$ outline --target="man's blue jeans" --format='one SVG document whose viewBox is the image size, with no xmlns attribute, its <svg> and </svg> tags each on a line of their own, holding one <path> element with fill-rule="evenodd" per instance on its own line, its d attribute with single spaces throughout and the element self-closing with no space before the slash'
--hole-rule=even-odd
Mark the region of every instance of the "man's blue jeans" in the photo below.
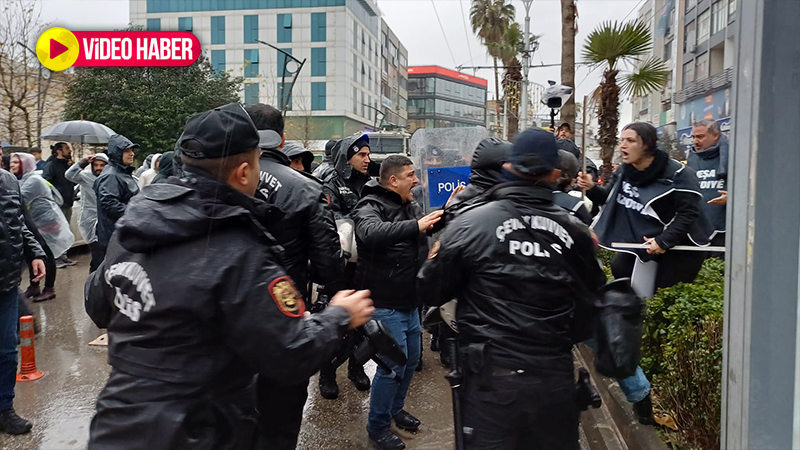
<svg viewBox="0 0 800 450">
<path fill-rule="evenodd" d="M 399 383 L 390 376 L 384 369 L 378 368 L 372 383 L 369 418 L 367 428 L 369 434 L 378 434 L 390 428 L 392 417 L 403 409 L 406 396 L 421 355 L 421 336 L 422 332 L 418 309 L 400 310 L 376 308 L 373 314 L 372 318 L 381 322 L 390 330 L 394 338 L 403 350 L 407 358 L 406 365 L 400 366 L 384 361 L 402 378 Z"/>
<path fill-rule="evenodd" d="M 8 291 L 0 291 L 0 411 L 10 409 L 13 405 L 17 368 L 17 351 L 18 335 L 17 331 L 18 313 L 18 289 L 14 288 Z"/>
<path fill-rule="evenodd" d="M 628 402 L 633 403 L 637 403 L 647 397 L 651 390 L 651 384 L 642 371 L 641 367 L 637 366 L 635 374 L 629 377 L 622 379 L 617 379 L 617 381 Z M 589 339 L 583 342 L 594 350 L 595 346 L 595 342 L 594 339 Z"/>
</svg>

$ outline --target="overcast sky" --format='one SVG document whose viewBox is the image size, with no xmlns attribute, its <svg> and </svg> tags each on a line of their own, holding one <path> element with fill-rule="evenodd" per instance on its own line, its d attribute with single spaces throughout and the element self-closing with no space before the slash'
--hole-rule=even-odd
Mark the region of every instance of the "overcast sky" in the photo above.
<svg viewBox="0 0 800 450">
<path fill-rule="evenodd" d="M 452 69 L 458 67 L 492 65 L 486 53 L 469 27 L 470 0 L 376 0 L 387 22 L 409 51 L 409 65 L 437 64 Z M 42 20 L 53 25 L 75 30 L 112 29 L 127 26 L 129 14 L 128 0 L 42 0 Z M 560 0 L 534 0 L 531 10 L 531 33 L 542 35 L 539 49 L 532 60 L 534 64 L 552 64 L 560 62 L 561 48 Z M 579 32 L 576 38 L 576 59 L 581 62 L 581 48 L 587 35 L 604 21 L 636 18 L 640 0 L 578 0 Z M 600 69 L 590 73 L 587 67 L 579 65 L 576 72 L 577 94 L 579 101 L 600 83 Z M 548 80 L 560 80 L 560 68 L 530 69 L 531 82 L 546 85 Z M 494 86 L 492 70 L 473 71 L 465 68 L 464 73 L 473 74 L 490 80 L 489 87 L 493 94 Z M 517 12 L 517 21 L 524 26 L 525 11 L 521 0 L 512 0 Z M 631 116 L 630 104 L 625 100 L 621 108 L 621 125 L 627 124 Z M 440 28 L 434 9 L 434 4 L 442 24 Z M 452 49 L 452 57 L 447 45 Z"/>
</svg>

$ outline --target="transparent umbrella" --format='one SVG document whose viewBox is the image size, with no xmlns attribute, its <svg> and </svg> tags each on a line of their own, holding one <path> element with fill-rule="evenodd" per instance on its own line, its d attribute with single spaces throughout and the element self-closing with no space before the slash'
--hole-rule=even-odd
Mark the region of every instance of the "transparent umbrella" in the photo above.
<svg viewBox="0 0 800 450">
<path fill-rule="evenodd" d="M 112 129 L 102 124 L 90 121 L 82 120 L 73 120 L 59 123 L 43 131 L 41 138 L 45 140 L 70 142 L 92 144 L 107 144 L 110 136 L 116 134 Z"/>
</svg>

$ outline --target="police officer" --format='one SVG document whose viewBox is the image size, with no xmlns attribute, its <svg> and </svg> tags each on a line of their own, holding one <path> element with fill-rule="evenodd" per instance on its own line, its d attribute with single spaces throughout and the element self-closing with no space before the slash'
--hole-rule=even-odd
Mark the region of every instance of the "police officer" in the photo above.
<svg viewBox="0 0 800 450">
<path fill-rule="evenodd" d="M 90 430 L 89 449 L 249 449 L 255 446 L 257 422 L 254 387 L 254 373 L 288 385 L 312 375 L 332 354 L 347 329 L 365 323 L 373 311 L 367 292 L 344 292 L 334 297 L 327 311 L 304 318 L 305 305 L 291 278 L 279 264 L 279 246 L 266 230 L 281 218 L 277 209 L 253 197 L 259 182 L 259 135 L 247 112 L 238 104 L 230 104 L 189 118 L 181 142 L 184 170 L 183 178 L 171 178 L 165 183 L 149 185 L 131 201 L 111 240 L 105 260 L 86 282 L 86 310 L 97 326 L 108 329 L 110 377 L 99 397 Z"/>
<path fill-rule="evenodd" d="M 308 289 L 309 279 L 322 285 L 336 280 L 344 269 L 345 262 L 332 214 L 327 208 L 327 201 L 322 192 L 322 184 L 311 175 L 290 168 L 289 157 L 280 149 L 284 144 L 284 120 L 281 112 L 269 105 L 257 104 L 246 107 L 247 111 L 259 131 L 261 154 L 259 162 L 261 181 L 257 195 L 263 196 L 267 202 L 280 208 L 285 214 L 282 221 L 268 230 L 284 249 L 284 264 L 287 272 L 295 282 L 308 307 L 310 301 Z M 284 386 L 264 377 L 259 377 L 258 393 L 260 416 L 261 448 L 273 450 L 294 449 L 301 426 L 303 408 L 307 398 L 308 378 L 298 379 L 292 386 Z M 283 408 L 270 408 L 270 404 L 282 404 Z"/>
<path fill-rule="evenodd" d="M 587 226 L 591 225 L 591 217 L 586 207 L 582 197 L 577 197 L 569 194 L 574 184 L 579 173 L 579 162 L 570 152 L 563 150 L 559 150 L 558 159 L 558 169 L 562 172 L 556 183 L 556 189 L 553 194 L 555 204 L 565 209 L 582 221 Z"/>
<path fill-rule="evenodd" d="M 458 301 L 459 345 L 465 372 L 461 396 L 464 430 L 471 431 L 466 439 L 467 449 L 578 449 L 578 407 L 576 403 L 571 349 L 573 344 L 583 338 L 589 327 L 575 318 L 589 316 L 589 308 L 595 293 L 605 283 L 605 277 L 595 258 L 594 245 L 588 228 L 553 202 L 552 186 L 559 176 L 557 147 L 552 134 L 540 129 L 528 129 L 517 138 L 508 164 L 504 164 L 503 182 L 486 194 L 490 201 L 460 214 L 447 225 L 439 242 L 434 244 L 419 274 L 420 288 L 428 302 L 439 305 L 455 297 Z"/>
<path fill-rule="evenodd" d="M 329 140 L 325 146 L 324 157 L 322 163 L 313 170 L 312 175 L 323 181 L 327 180 L 335 171 L 333 164 L 333 150 L 338 141 L 334 140 Z"/>
</svg>

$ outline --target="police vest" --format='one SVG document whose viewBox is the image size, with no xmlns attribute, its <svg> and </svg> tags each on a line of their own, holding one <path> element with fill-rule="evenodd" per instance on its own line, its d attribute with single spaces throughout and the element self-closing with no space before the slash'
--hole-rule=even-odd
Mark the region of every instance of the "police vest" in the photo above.
<svg viewBox="0 0 800 450">
<path fill-rule="evenodd" d="M 713 228 L 712 238 L 716 233 L 724 233 L 726 229 L 726 205 L 716 205 L 708 204 L 708 201 L 720 196 L 718 191 L 723 190 L 727 190 L 726 185 L 726 180 L 719 178 L 721 161 L 719 148 L 718 146 L 703 152 L 699 152 L 691 151 L 687 157 L 688 165 L 694 169 L 700 184 L 700 191 L 703 196 L 704 200 L 701 206 L 702 211 Z"/>
<path fill-rule="evenodd" d="M 624 251 L 636 254 L 643 262 L 652 259 L 652 255 L 647 254 L 646 249 L 638 250 L 622 250 L 611 247 L 611 243 L 642 243 L 645 236 L 651 238 L 659 236 L 673 219 L 674 215 L 670 217 L 660 217 L 653 207 L 654 203 L 677 191 L 690 192 L 701 195 L 697 188 L 696 179 L 686 170 L 686 166 L 674 160 L 670 159 L 663 177 L 649 184 L 641 186 L 634 186 L 625 179 L 623 167 L 619 171 L 619 176 L 611 191 L 603 209 L 597 217 L 592 227 L 599 239 L 601 246 L 616 251 Z M 709 236 L 708 223 L 704 220 L 699 220 L 687 235 L 695 245 L 707 245 Z"/>
</svg>

